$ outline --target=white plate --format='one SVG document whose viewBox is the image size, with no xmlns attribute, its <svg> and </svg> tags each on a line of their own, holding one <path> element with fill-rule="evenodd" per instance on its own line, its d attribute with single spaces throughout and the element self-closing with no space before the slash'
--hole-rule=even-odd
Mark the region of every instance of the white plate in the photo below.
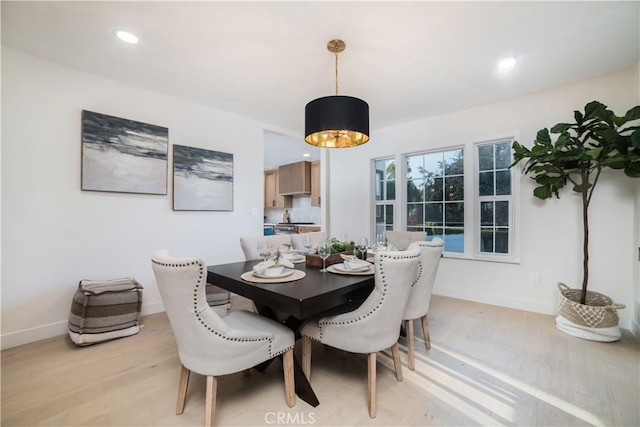
<svg viewBox="0 0 640 427">
<path fill-rule="evenodd" d="M 292 274 L 293 274 L 294 269 L 285 268 L 281 274 L 277 275 L 267 275 L 259 274 L 255 272 L 252 272 L 253 275 L 260 278 L 270 279 L 274 279 L 286 277 Z"/>
<path fill-rule="evenodd" d="M 371 263 L 369 266 L 356 269 L 350 269 L 345 267 L 344 263 L 340 263 L 336 264 L 333 264 L 334 268 L 339 271 L 346 272 L 361 272 L 368 271 L 372 267 Z"/>
</svg>

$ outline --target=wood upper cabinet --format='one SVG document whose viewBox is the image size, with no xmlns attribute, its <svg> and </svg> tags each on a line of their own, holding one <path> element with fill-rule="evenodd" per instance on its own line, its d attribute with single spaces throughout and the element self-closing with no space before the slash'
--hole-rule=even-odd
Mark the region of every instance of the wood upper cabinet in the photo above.
<svg viewBox="0 0 640 427">
<path fill-rule="evenodd" d="M 319 160 L 311 163 L 311 195 L 310 206 L 321 206 L 320 191 L 320 179 L 321 173 L 320 164 Z"/>
<path fill-rule="evenodd" d="M 297 229 L 297 233 L 304 233 L 319 232 L 321 231 L 321 227 L 319 226 L 298 226 Z"/>
<path fill-rule="evenodd" d="M 264 208 L 292 208 L 292 200 L 291 196 L 281 196 L 279 193 L 279 170 L 273 170 L 271 171 L 266 171 L 264 177 L 265 186 L 264 189 Z"/>
<path fill-rule="evenodd" d="M 307 194 L 311 193 L 311 163 L 304 161 L 281 166 L 279 168 L 279 194 L 284 195 Z"/>
</svg>

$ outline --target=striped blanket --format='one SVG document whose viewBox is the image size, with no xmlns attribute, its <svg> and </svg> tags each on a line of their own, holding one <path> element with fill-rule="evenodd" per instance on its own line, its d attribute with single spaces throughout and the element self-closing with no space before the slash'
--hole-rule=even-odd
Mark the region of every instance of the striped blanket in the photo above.
<svg viewBox="0 0 640 427">
<path fill-rule="evenodd" d="M 103 281 L 87 280 L 81 280 L 73 297 L 69 316 L 68 329 L 71 340 L 77 345 L 82 346 L 131 335 L 139 333 L 139 323 L 142 301 L 142 287 L 133 277 Z"/>
</svg>

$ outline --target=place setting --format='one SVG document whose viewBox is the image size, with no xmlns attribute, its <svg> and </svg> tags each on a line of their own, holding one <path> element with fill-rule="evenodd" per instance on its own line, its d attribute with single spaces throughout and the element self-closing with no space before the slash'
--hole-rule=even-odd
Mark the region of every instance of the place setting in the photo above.
<svg viewBox="0 0 640 427">
<path fill-rule="evenodd" d="M 268 259 L 271 255 L 271 248 L 264 242 L 258 246 L 259 253 L 263 260 L 254 266 L 251 271 L 243 273 L 240 278 L 243 280 L 256 283 L 281 283 L 294 281 L 302 279 L 306 275 L 305 271 L 294 269 L 294 263 L 305 262 L 305 256 L 296 251 L 291 251 L 283 254 L 279 249 L 275 253 L 273 259 Z"/>
<path fill-rule="evenodd" d="M 350 255 L 340 254 L 344 262 L 333 264 L 327 267 L 327 271 L 338 274 L 355 275 L 370 275 L 375 273 L 374 265 L 367 261 L 360 259 L 355 255 Z"/>
</svg>

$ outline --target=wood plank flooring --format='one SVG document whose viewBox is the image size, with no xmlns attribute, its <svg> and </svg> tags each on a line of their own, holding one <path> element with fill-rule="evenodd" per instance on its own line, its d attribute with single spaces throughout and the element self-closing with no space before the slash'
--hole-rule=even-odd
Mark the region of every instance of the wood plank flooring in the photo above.
<svg viewBox="0 0 640 427">
<path fill-rule="evenodd" d="M 464 425 L 519 426 L 640 426 L 640 345 L 627 331 L 623 331 L 623 339 L 614 343 L 597 343 L 569 336 L 555 329 L 554 317 L 442 297 L 434 296 L 429 317 L 432 347 L 428 351 L 418 335 L 416 342 L 416 370 L 407 369 L 406 347 L 400 346 L 404 381 L 397 382 L 390 350 L 377 355 L 377 418 L 369 418 L 367 404 L 367 359 L 365 355 L 350 355 L 314 344 L 312 360 L 312 384 L 321 403 L 316 409 L 297 398 L 294 408 L 288 408 L 285 401 L 282 364 L 274 363 L 263 373 L 252 370 L 249 376 L 239 373 L 218 378 L 215 426 L 313 425 L 318 426 L 460 426 Z M 78 349 L 66 336 L 54 338 L 2 351 L 1 426 L 199 426 L 204 424 L 205 378 L 192 374 L 183 415 L 175 415 L 180 369 L 175 343 L 165 313 L 160 313 L 142 318 L 143 327 L 138 335 Z M 419 321 L 413 328 L 421 334 Z M 243 304 L 237 299 L 234 306 Z"/>
</svg>

